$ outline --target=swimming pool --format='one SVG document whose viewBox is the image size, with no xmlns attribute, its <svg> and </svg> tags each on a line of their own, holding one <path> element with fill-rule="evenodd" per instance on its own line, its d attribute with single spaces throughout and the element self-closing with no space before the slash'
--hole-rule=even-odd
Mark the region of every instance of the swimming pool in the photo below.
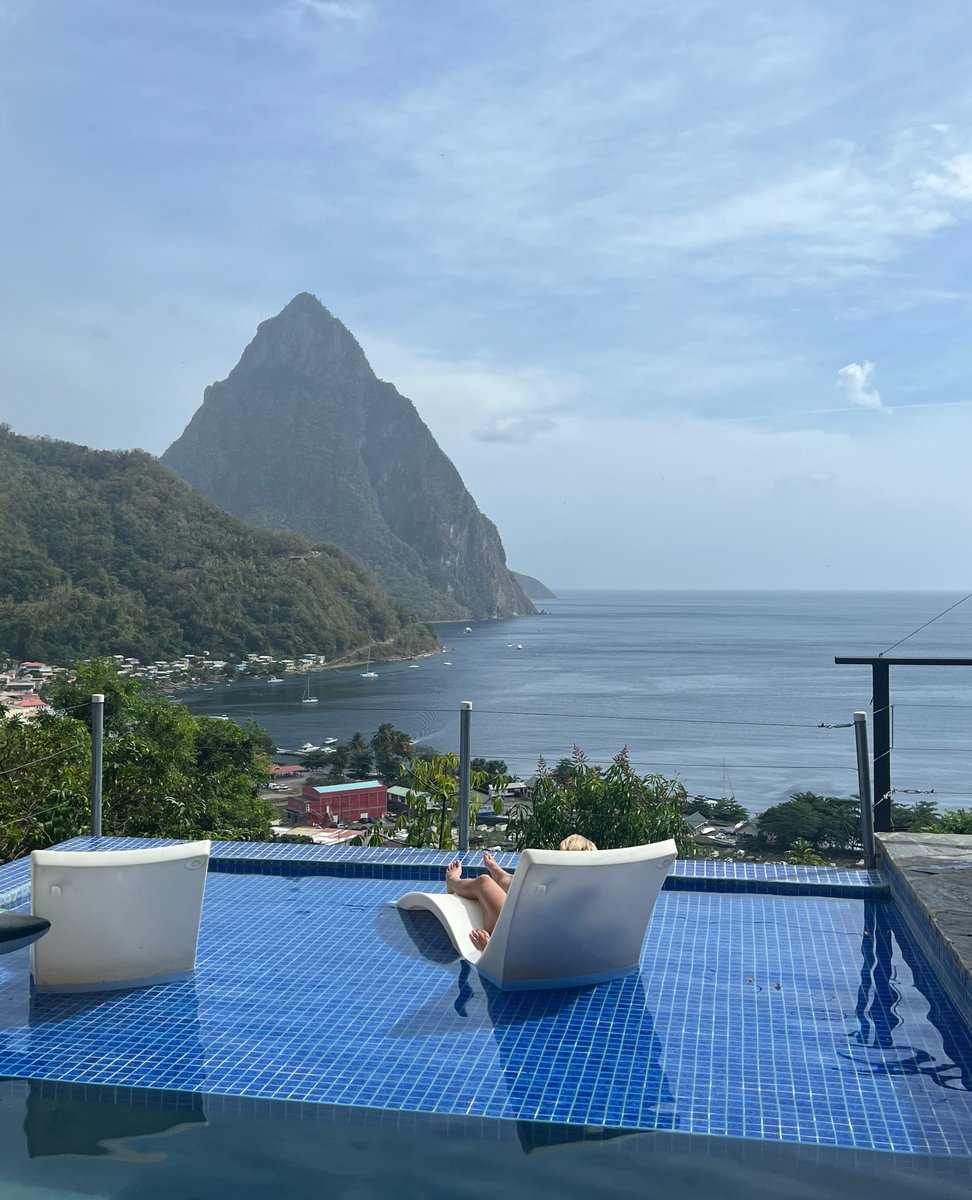
<svg viewBox="0 0 972 1200">
<path fill-rule="evenodd" d="M 145 1110 L 190 1116 L 178 1138 L 159 1130 L 151 1142 L 167 1141 L 167 1166 L 227 1155 L 225 1173 L 265 1135 L 281 1179 L 328 1170 L 329 1155 L 345 1159 L 341 1130 L 352 1128 L 361 1155 L 395 1175 L 406 1156 L 430 1196 L 437 1153 L 445 1170 L 494 1172 L 498 1159 L 536 1188 L 594 1171 L 616 1173 L 620 1189 L 667 1163 L 669 1194 L 710 1168 L 752 1188 L 812 1161 L 815 1178 L 891 1179 L 892 1164 L 938 1196 L 972 1183 L 972 1041 L 877 879 L 864 873 L 746 872 L 748 879 L 713 878 L 703 864 L 679 864 L 680 876 L 658 901 L 638 976 L 575 992 L 500 993 L 459 964 L 437 926 L 399 913 L 389 901 L 442 875 L 437 852 L 337 852 L 308 847 L 243 848 L 214 846 L 194 980 L 114 995 L 50 996 L 31 992 L 25 952 L 0 958 L 0 1071 L 12 1091 L 5 1115 L 18 1109 L 48 1130 L 82 1124 L 130 1147 L 146 1134 L 112 1136 L 111 1123 Z M 0 870 L 0 886 L 25 905 L 23 864 Z M 13 1139 L 0 1178 L 13 1179 L 24 1165 Z M 351 1173 L 347 1195 L 372 1194 Z"/>
</svg>

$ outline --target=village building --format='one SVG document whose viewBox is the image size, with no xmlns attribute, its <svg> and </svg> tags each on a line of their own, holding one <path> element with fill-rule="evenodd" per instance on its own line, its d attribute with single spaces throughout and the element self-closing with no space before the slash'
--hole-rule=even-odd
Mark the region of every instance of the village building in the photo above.
<svg viewBox="0 0 972 1200">
<path fill-rule="evenodd" d="M 387 814 L 387 789 L 385 784 L 377 779 L 358 782 L 326 786 L 308 785 L 302 789 L 301 795 L 288 798 L 287 810 L 289 818 L 295 823 L 323 826 L 378 820 Z"/>
</svg>

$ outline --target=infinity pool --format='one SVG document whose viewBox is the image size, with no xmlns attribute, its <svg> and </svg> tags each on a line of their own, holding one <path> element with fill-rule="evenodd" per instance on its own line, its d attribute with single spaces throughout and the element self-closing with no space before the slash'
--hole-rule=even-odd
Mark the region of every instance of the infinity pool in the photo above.
<svg viewBox="0 0 972 1200">
<path fill-rule="evenodd" d="M 887 898 L 871 879 L 825 881 L 813 894 L 772 894 L 772 878 L 702 879 L 687 871 L 659 898 L 638 976 L 593 988 L 565 992 L 501 993 L 463 966 L 428 914 L 401 915 L 389 902 L 441 872 L 435 851 L 403 861 L 341 850 L 335 862 L 275 851 L 272 859 L 218 847 L 208 878 L 197 971 L 193 981 L 123 993 L 56 997 L 32 993 L 25 951 L 0 958 L 0 1074 L 9 1080 L 0 1110 L 8 1124 L 0 1177 L 59 1189 L 50 1161 L 109 1150 L 84 1194 L 140 1195 L 175 1169 L 206 1174 L 223 1154 L 222 1179 L 237 1179 L 241 1159 L 278 1160 L 275 1191 L 336 1172 L 347 1196 L 406 1194 L 391 1181 L 412 1178 L 417 1194 L 438 1195 L 432 1176 L 463 1173 L 463 1196 L 494 1188 L 498 1162 L 528 1186 L 567 1194 L 591 1172 L 613 1176 L 622 1195 L 649 1171 L 675 1195 L 712 1173 L 741 1195 L 786 1179 L 780 1196 L 824 1195 L 822 1181 L 910 1180 L 911 1194 L 957 1195 L 972 1185 L 972 1040 Z M 0 870 L 8 901 L 27 906 L 22 863 Z M 814 1165 L 812 1190 L 800 1191 L 792 1171 L 798 1163 Z M 368 1187 L 386 1170 L 389 1182 L 380 1192 Z M 126 1192 L 133 1163 L 140 1191 Z M 189 1188 L 168 1195 L 221 1195 Z M 250 1195 L 239 1182 L 226 1195 Z"/>
</svg>

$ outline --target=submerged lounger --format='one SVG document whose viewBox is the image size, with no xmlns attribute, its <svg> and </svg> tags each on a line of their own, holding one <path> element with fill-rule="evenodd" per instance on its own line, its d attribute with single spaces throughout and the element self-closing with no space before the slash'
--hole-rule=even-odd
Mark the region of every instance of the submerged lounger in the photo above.
<svg viewBox="0 0 972 1200">
<path fill-rule="evenodd" d="M 96 991 L 137 987 L 187 978 L 194 968 L 210 846 L 209 840 L 140 849 L 113 851 L 77 851 L 35 850 L 31 855 L 32 913 L 51 922 L 47 935 L 31 947 L 31 971 L 36 989 L 42 992 Z"/>
<path fill-rule="evenodd" d="M 677 853 L 675 841 L 668 840 L 644 846 L 591 852 L 531 850 L 522 851 L 506 900 L 486 949 L 480 953 L 470 942 L 469 932 L 484 925 L 479 903 L 446 893 L 409 893 L 395 902 L 400 909 L 429 909 L 440 919 L 458 953 L 500 989 L 513 990 L 581 986 L 621 977 L 637 970 L 647 927 L 659 892 Z"/>
</svg>

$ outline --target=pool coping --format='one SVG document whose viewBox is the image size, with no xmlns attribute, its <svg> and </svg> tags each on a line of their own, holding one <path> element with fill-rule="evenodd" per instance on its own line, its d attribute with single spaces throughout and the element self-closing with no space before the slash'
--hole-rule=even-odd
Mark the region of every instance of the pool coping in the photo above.
<svg viewBox="0 0 972 1200">
<path fill-rule="evenodd" d="M 906 925 L 925 955 L 966 1025 L 972 1029 L 972 835 L 917 833 L 878 833 L 876 840 L 882 856 L 883 872 L 887 879 L 891 896 Z"/>
</svg>

